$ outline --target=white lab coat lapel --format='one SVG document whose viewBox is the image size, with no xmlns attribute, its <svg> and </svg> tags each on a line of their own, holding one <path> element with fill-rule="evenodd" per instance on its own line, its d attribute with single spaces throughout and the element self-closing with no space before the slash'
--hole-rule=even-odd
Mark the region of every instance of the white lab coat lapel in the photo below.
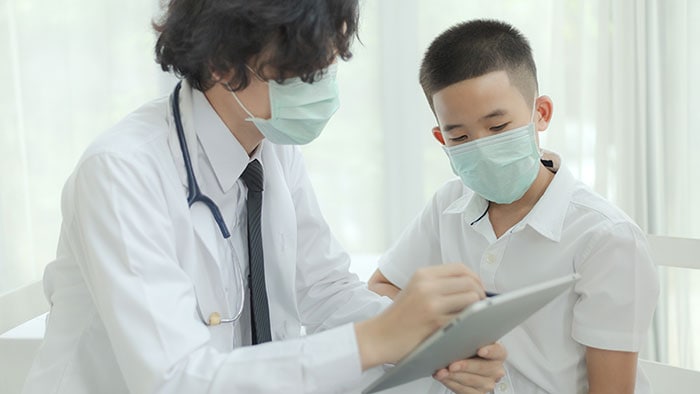
<svg viewBox="0 0 700 394">
<path fill-rule="evenodd" d="M 195 203 L 191 210 L 192 222 L 194 228 L 198 239 L 208 252 L 213 261 L 218 263 L 220 254 L 218 250 L 218 239 L 221 235 L 214 219 L 209 209 L 199 203 Z M 180 95 L 180 105 L 181 119 L 193 170 L 196 178 L 198 172 L 198 161 L 199 152 L 197 138 L 194 125 L 192 123 L 192 89 L 185 79 L 183 80 Z M 179 177 L 186 193 L 187 193 L 187 176 L 184 161 L 178 139 L 177 132 L 171 110 L 169 113 L 169 118 L 171 131 L 168 140 L 170 149 L 177 168 Z"/>
<path fill-rule="evenodd" d="M 295 210 L 287 185 L 283 169 L 275 150 L 280 148 L 275 147 L 264 140 L 262 144 L 267 144 L 262 151 L 265 175 L 263 198 L 262 220 L 261 225 L 264 251 L 266 284 L 270 309 L 270 315 L 273 340 L 279 340 L 299 335 L 300 325 L 294 286 L 296 275 L 297 236 Z"/>
<path fill-rule="evenodd" d="M 222 279 L 218 265 L 226 255 L 219 248 L 219 240 L 222 236 L 216 223 L 210 211 L 204 204 L 196 203 L 190 209 L 191 222 L 194 230 L 194 248 L 189 248 L 185 256 L 181 256 L 180 264 L 192 279 L 194 286 L 198 305 L 202 319 L 207 320 L 213 312 L 217 312 L 224 316 L 230 315 L 230 310 L 227 298 L 224 293 Z M 194 173 L 198 175 L 198 160 L 197 137 L 192 121 L 192 87 L 183 79 L 180 94 L 180 114 Z M 187 194 L 187 176 L 171 106 L 168 115 L 169 130 L 168 143 L 186 197 Z M 219 332 L 227 335 L 214 335 L 220 339 L 219 348 L 227 349 L 232 346 L 231 336 L 233 327 L 229 324 L 212 327 L 212 334 Z"/>
</svg>

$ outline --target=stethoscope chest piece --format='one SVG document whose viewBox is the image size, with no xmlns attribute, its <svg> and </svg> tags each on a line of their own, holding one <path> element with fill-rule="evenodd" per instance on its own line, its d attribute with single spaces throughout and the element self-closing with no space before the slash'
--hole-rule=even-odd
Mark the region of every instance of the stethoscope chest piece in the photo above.
<svg viewBox="0 0 700 394">
<path fill-rule="evenodd" d="M 211 326 L 215 326 L 220 324 L 221 322 L 221 317 L 220 313 L 216 312 L 212 312 L 214 313 L 211 313 L 208 320 L 207 325 Z"/>
<path fill-rule="evenodd" d="M 206 323 L 208 326 L 215 326 L 219 325 L 223 323 L 232 323 L 236 322 L 239 318 L 241 314 L 242 311 L 239 311 L 235 317 L 226 319 L 227 318 L 222 318 L 219 312 L 212 312 L 209 316 L 208 321 L 207 319 Z"/>
</svg>

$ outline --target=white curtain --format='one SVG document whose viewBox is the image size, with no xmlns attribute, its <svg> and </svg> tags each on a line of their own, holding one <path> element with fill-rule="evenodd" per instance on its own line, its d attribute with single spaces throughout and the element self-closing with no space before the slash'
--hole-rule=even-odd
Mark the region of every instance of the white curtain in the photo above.
<svg viewBox="0 0 700 394">
<path fill-rule="evenodd" d="M 700 121 L 700 55 L 696 45 L 699 40 L 700 2 L 689 0 L 487 0 L 362 0 L 361 43 L 355 44 L 355 59 L 339 67 L 342 107 L 319 140 L 303 149 L 322 207 L 337 236 L 353 254 L 362 254 L 366 272 L 371 272 L 373 257 L 388 247 L 441 183 L 453 176 L 443 153 L 429 133 L 435 122 L 416 81 L 420 59 L 432 39 L 452 24 L 474 18 L 498 18 L 517 26 L 531 41 L 538 67 L 541 93 L 554 99 L 554 120 L 542 139 L 542 146 L 560 153 L 574 173 L 631 215 L 646 232 L 700 238 L 700 154 L 700 135 L 696 129 Z M 40 278 L 44 265 L 54 257 L 60 222 L 60 189 L 85 146 L 99 133 L 145 101 L 169 92 L 174 82 L 153 63 L 151 20 L 156 13 L 158 1 L 0 0 L 0 149 L 0 294 Z M 664 297 L 659 308 L 653 355 L 679 365 L 700 368 L 700 342 L 690 334 L 700 332 L 700 277 L 686 273 L 663 272 Z"/>
<path fill-rule="evenodd" d="M 155 97 L 170 84 L 154 63 L 153 48 L 154 37 L 149 24 L 157 9 L 157 1 L 153 1 L 0 0 L 0 153 L 0 295 L 40 278 L 45 264 L 54 258 L 60 223 L 60 192 L 64 182 L 84 149 L 95 136 L 142 103 Z"/>
<path fill-rule="evenodd" d="M 657 8 L 658 34 L 655 38 L 659 56 L 659 79 L 655 103 L 658 116 L 654 134 L 658 161 L 655 165 L 659 188 L 664 191 L 651 210 L 656 216 L 652 231 L 659 234 L 700 238 L 700 159 L 700 113 L 697 109 L 700 105 L 700 51 L 697 46 L 700 35 L 700 2 L 691 0 L 665 2 L 658 1 Z M 668 269 L 661 272 L 665 287 L 657 319 L 658 356 L 662 360 L 700 370 L 700 272 L 678 269 Z"/>
</svg>

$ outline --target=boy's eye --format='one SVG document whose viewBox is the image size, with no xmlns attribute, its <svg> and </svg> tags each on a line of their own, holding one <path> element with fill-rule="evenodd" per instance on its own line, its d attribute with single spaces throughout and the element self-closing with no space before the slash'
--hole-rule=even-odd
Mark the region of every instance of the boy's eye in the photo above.
<svg viewBox="0 0 700 394">
<path fill-rule="evenodd" d="M 491 131 L 501 131 L 505 129 L 509 124 L 511 122 L 507 122 L 500 125 L 495 126 L 490 128 Z"/>
<path fill-rule="evenodd" d="M 450 141 L 455 142 L 460 142 L 465 141 L 469 138 L 468 137 L 467 135 L 462 135 L 457 137 L 451 138 L 450 137 Z"/>
</svg>

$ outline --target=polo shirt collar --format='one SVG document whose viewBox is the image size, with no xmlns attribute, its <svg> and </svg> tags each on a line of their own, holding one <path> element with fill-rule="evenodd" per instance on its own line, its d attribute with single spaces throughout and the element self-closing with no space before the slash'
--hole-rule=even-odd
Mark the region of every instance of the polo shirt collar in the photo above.
<svg viewBox="0 0 700 394">
<path fill-rule="evenodd" d="M 209 103 L 205 95 L 200 91 L 193 88 L 193 95 L 194 125 L 197 137 L 207 159 L 213 170 L 219 186 L 224 193 L 228 192 L 241 175 L 251 160 L 258 159 L 262 165 L 261 157 L 262 143 L 258 146 L 253 155 L 249 157 L 246 151 L 230 131 Z"/>
</svg>

